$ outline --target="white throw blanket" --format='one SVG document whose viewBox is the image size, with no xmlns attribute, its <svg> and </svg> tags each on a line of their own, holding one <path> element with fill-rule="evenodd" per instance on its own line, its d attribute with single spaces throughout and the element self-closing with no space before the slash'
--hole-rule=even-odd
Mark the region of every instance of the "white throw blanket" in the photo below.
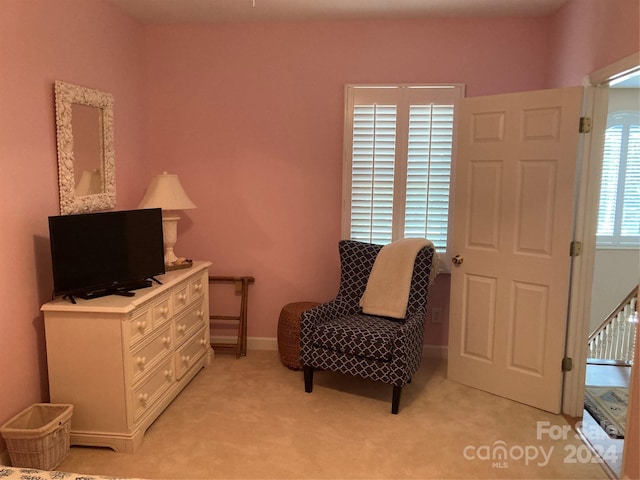
<svg viewBox="0 0 640 480">
<path fill-rule="evenodd" d="M 366 289 L 360 301 L 363 313 L 401 319 L 405 317 L 416 255 L 424 246 L 433 245 L 429 240 L 417 238 L 409 238 L 396 241 L 382 247 L 377 256 L 368 281 Z M 431 268 L 432 274 L 430 278 L 430 284 L 437 273 L 437 266 L 436 257 L 434 254 L 434 263 Z"/>
</svg>

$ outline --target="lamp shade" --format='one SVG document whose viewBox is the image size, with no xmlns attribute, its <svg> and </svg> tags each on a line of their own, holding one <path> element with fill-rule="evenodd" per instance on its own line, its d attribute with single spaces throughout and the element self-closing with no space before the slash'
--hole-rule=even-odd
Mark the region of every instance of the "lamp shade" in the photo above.
<svg viewBox="0 0 640 480">
<path fill-rule="evenodd" d="M 177 175 L 164 172 L 162 174 L 153 176 L 145 194 L 138 208 L 160 208 L 164 210 L 183 210 L 196 208 L 196 205 L 189 199 L 181 185 Z"/>
</svg>

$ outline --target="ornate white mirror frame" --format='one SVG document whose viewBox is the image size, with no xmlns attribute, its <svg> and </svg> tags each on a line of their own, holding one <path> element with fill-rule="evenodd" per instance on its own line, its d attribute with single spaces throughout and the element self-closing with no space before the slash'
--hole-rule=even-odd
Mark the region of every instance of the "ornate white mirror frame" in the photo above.
<svg viewBox="0 0 640 480">
<path fill-rule="evenodd" d="M 55 100 L 60 211 L 62 215 L 105 210 L 114 207 L 116 196 L 113 126 L 113 95 L 60 81 L 55 81 Z M 98 145 L 89 146 L 95 157 L 95 170 L 81 170 L 76 158 L 80 152 L 74 152 L 74 127 L 77 132 L 84 130 L 89 131 L 88 138 L 93 138 Z M 82 126 L 73 124 L 73 105 L 91 107 L 98 110 L 91 124 L 97 119 L 97 125 Z M 86 176 L 93 177 L 93 190 L 86 187 Z M 83 188 L 78 187 L 80 183 L 85 184 Z M 78 140 L 76 148 L 81 144 Z"/>
</svg>

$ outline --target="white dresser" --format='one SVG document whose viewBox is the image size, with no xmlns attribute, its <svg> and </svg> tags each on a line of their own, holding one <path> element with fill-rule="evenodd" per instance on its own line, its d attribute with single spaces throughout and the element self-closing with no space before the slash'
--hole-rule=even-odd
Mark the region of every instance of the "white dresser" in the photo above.
<svg viewBox="0 0 640 480">
<path fill-rule="evenodd" d="M 50 396 L 52 403 L 67 403 L 75 405 L 71 423 L 71 445 L 107 446 L 117 451 L 132 452 L 139 446 L 146 430 L 197 373 L 211 361 L 209 322 L 208 262 L 195 262 L 191 268 L 172 271 L 156 278 L 163 284 L 135 291 L 134 297 L 110 296 L 88 300 L 76 299 L 77 305 L 61 298 L 43 305 L 41 309 L 44 313 Z"/>
</svg>

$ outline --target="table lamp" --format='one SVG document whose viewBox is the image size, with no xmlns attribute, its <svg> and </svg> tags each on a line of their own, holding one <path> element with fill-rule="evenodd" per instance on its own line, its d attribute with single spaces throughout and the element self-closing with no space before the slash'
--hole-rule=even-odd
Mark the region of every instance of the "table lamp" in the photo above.
<svg viewBox="0 0 640 480">
<path fill-rule="evenodd" d="M 153 176 L 143 198 L 138 207 L 139 209 L 150 208 L 162 208 L 163 234 L 163 238 L 165 250 L 164 261 L 166 267 L 173 267 L 178 259 L 174 252 L 174 246 L 177 240 L 177 223 L 180 218 L 176 211 L 196 208 L 183 189 L 177 175 L 164 172 L 162 174 Z"/>
</svg>

